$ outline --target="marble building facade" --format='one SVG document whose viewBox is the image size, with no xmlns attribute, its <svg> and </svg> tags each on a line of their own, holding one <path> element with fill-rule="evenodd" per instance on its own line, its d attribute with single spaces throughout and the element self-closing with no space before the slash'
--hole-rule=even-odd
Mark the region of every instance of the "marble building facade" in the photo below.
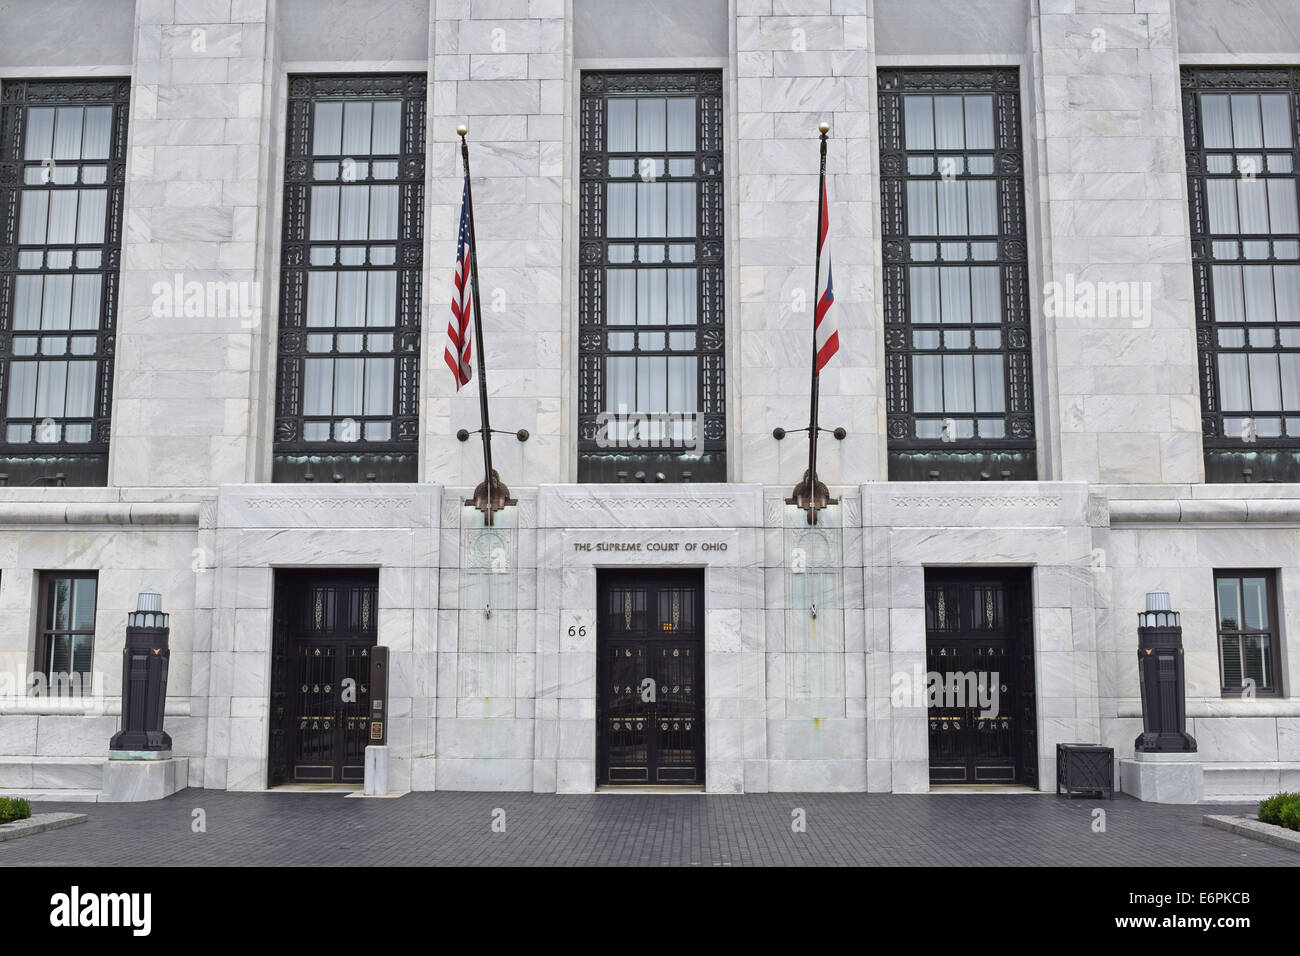
<svg viewBox="0 0 1300 956">
<path fill-rule="evenodd" d="M 702 571 L 702 787 L 709 792 L 932 790 L 932 732 L 925 704 L 897 699 L 898 677 L 926 669 L 931 581 L 948 569 L 1026 569 L 1031 727 L 1017 783 L 1053 790 L 1057 742 L 1100 742 L 1128 761 L 1142 727 L 1135 623 L 1150 590 L 1167 590 L 1184 626 L 1188 729 L 1198 742 L 1207 801 L 1300 788 L 1300 660 L 1288 645 L 1300 619 L 1300 493 L 1281 453 L 1247 473 L 1207 473 L 1207 430 L 1197 286 L 1203 234 L 1189 210 L 1188 69 L 1300 70 L 1300 12 L 1283 0 L 386 0 L 14 0 L 0 35 L 0 91 L 55 80 L 117 81 L 128 98 L 106 456 L 99 481 L 12 480 L 0 488 L 0 670 L 17 686 L 39 665 L 46 581 L 58 572 L 96 573 L 91 701 L 0 693 L 0 791 L 101 797 L 108 739 L 119 726 L 124 619 L 142 589 L 158 590 L 172 621 L 167 728 L 188 787 L 259 791 L 271 784 L 278 581 L 296 570 L 354 569 L 377 575 L 376 639 L 392 653 L 387 726 L 391 788 L 592 792 L 600 780 L 602 582 L 616 570 Z M 581 472 L 584 76 L 638 71 L 706 73 L 720 77 L 722 394 L 725 464 L 706 481 L 585 481 Z M 383 480 L 277 477 L 289 121 L 294 76 L 423 76 L 424 127 L 416 271 L 420 278 L 418 393 L 410 472 Z M 1009 75 L 1018 126 L 1000 133 L 1020 151 L 1023 212 L 1013 265 L 1026 276 L 1027 439 L 1017 451 L 1031 472 L 898 473 L 885 287 L 896 259 L 882 131 L 883 74 L 973 70 Z M 461 199 L 458 123 L 469 125 L 492 424 L 531 435 L 494 440 L 494 465 L 516 500 L 492 530 L 466 501 L 483 475 L 479 444 L 455 436 L 480 424 L 475 382 L 457 393 L 443 359 Z M 807 466 L 806 438 L 771 434 L 806 422 L 811 289 L 819 121 L 831 123 L 827 161 L 840 350 L 821 377 L 820 423 L 848 434 L 820 439 L 819 475 L 836 499 L 813 534 L 787 498 Z M 1259 695 L 1226 693 L 1217 571 L 1268 576 L 1274 669 Z M 252 314 L 157 315 L 157 288 L 176 279 L 254 289 Z M 1045 289 L 1064 282 L 1134 284 L 1144 305 L 1120 315 L 1049 308 Z M 824 580 L 818 608 L 792 555 L 816 547 Z M 487 568 L 479 552 L 488 532 L 504 563 Z"/>
</svg>

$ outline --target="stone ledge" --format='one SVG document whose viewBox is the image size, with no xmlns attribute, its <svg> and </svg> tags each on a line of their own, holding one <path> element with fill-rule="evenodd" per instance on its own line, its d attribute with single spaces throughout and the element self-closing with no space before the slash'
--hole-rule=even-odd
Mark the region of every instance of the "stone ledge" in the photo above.
<svg viewBox="0 0 1300 956">
<path fill-rule="evenodd" d="M 1203 825 L 1248 837 L 1278 847 L 1300 852 L 1300 832 L 1290 830 L 1273 824 L 1269 824 L 1240 815 L 1227 815 L 1205 814 L 1202 818 Z"/>
<path fill-rule="evenodd" d="M 60 812 L 56 813 L 35 814 L 28 819 L 0 825 L 0 843 L 52 830 L 59 829 L 86 822 L 89 815 L 76 813 Z"/>
<path fill-rule="evenodd" d="M 1266 499 L 1198 499 L 1194 500 L 1144 499 L 1112 499 L 1109 504 L 1111 526 L 1152 524 L 1253 523 L 1300 523 L 1300 497 Z"/>
</svg>

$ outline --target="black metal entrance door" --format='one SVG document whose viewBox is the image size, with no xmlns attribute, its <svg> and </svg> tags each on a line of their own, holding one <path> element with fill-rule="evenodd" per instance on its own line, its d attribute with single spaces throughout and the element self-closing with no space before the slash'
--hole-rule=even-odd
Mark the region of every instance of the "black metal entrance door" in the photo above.
<svg viewBox="0 0 1300 956">
<path fill-rule="evenodd" d="M 930 783 L 1020 783 L 1037 786 L 1036 722 L 1033 665 L 1032 611 L 1027 569 L 954 572 L 945 569 L 927 572 L 925 593 Z"/>
<path fill-rule="evenodd" d="M 277 572 L 273 638 L 269 785 L 297 782 L 332 783 L 363 782 L 368 727 L 370 651 L 377 639 L 378 572 Z"/>
<path fill-rule="evenodd" d="M 597 728 L 598 780 L 599 784 L 702 785 L 704 778 L 703 571 L 599 571 L 598 586 L 598 689 Z"/>
</svg>

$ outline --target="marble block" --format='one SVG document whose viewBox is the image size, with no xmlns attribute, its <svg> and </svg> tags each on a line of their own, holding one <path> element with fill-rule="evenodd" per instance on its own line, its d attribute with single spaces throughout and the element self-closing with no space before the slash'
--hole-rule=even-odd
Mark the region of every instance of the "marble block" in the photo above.
<svg viewBox="0 0 1300 956">
<path fill-rule="evenodd" d="M 1134 759 L 1120 759 L 1120 783 L 1122 791 L 1143 801 L 1167 804 L 1193 804 L 1203 802 L 1205 790 L 1203 764 L 1194 754 L 1175 753 L 1163 754 L 1136 753 Z"/>
<path fill-rule="evenodd" d="M 100 802 L 140 802 L 161 799 L 188 787 L 188 759 L 183 757 L 160 760 L 106 760 L 103 771 L 103 783 L 100 798 Z"/>
</svg>

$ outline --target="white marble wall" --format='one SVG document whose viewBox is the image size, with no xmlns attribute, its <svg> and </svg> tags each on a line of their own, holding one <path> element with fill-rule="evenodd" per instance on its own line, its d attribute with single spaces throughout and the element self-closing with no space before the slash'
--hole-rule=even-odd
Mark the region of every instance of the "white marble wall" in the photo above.
<svg viewBox="0 0 1300 956">
<path fill-rule="evenodd" d="M 455 442 L 455 431 L 479 426 L 477 379 L 459 393 L 443 360 L 463 185 L 458 124 L 468 125 L 484 338 L 493 426 L 510 430 L 526 428 L 532 436 L 525 444 L 503 437 L 494 444 L 494 463 L 508 485 L 528 479 L 533 484 L 570 479 L 562 404 L 566 385 L 569 312 L 563 307 L 564 235 L 568 207 L 564 155 L 569 138 L 570 28 L 564 0 L 433 0 L 429 47 L 432 56 L 427 150 L 428 198 L 426 209 L 426 310 L 422 446 L 424 480 L 460 485 L 481 481 L 482 462 L 477 444 Z"/>
<path fill-rule="evenodd" d="M 873 75 L 875 71 L 871 0 L 737 0 L 735 27 L 735 92 L 736 151 L 729 161 L 739 217 L 727 253 L 739 282 L 739 315 L 732 313 L 727 330 L 736 342 L 729 374 L 738 384 L 732 393 L 733 460 L 739 458 L 738 480 L 794 486 L 807 466 L 807 445 L 796 436 L 777 444 L 770 435 L 774 426 L 798 427 L 807 423 L 815 284 L 814 265 L 818 200 L 819 122 L 830 123 L 827 160 L 830 237 L 840 349 L 821 375 L 820 421 L 828 427 L 844 426 L 850 434 L 844 442 L 823 441 L 818 474 L 830 484 L 883 478 L 883 350 L 876 334 L 880 313 L 874 302 L 875 236 L 879 217 L 872 178 L 877 165 Z"/>
<path fill-rule="evenodd" d="M 1038 148 L 1028 158 L 1030 201 L 1037 201 L 1044 337 L 1038 348 L 1038 415 L 1051 475 L 1062 479 L 1121 483 L 1198 482 L 1203 475 L 1186 191 L 1173 0 L 1032 0 L 1029 30 L 1032 54 L 1027 114 L 1031 110 Z M 1048 308 L 1047 284 L 1057 283 L 1074 308 Z M 1117 283 L 1130 293 L 1128 303 L 1108 291 Z M 1097 304 L 1090 307 L 1082 291 L 1091 288 Z"/>
<path fill-rule="evenodd" d="M 268 0 L 137 0 L 125 216 L 109 483 L 114 486 L 205 487 L 254 479 L 264 433 L 260 426 L 268 333 L 262 296 L 266 262 L 269 144 L 272 140 Z M 191 283 L 238 284 L 254 309 L 204 307 L 201 315 L 187 315 L 176 301 L 162 302 L 155 284 L 173 285 Z"/>
</svg>

